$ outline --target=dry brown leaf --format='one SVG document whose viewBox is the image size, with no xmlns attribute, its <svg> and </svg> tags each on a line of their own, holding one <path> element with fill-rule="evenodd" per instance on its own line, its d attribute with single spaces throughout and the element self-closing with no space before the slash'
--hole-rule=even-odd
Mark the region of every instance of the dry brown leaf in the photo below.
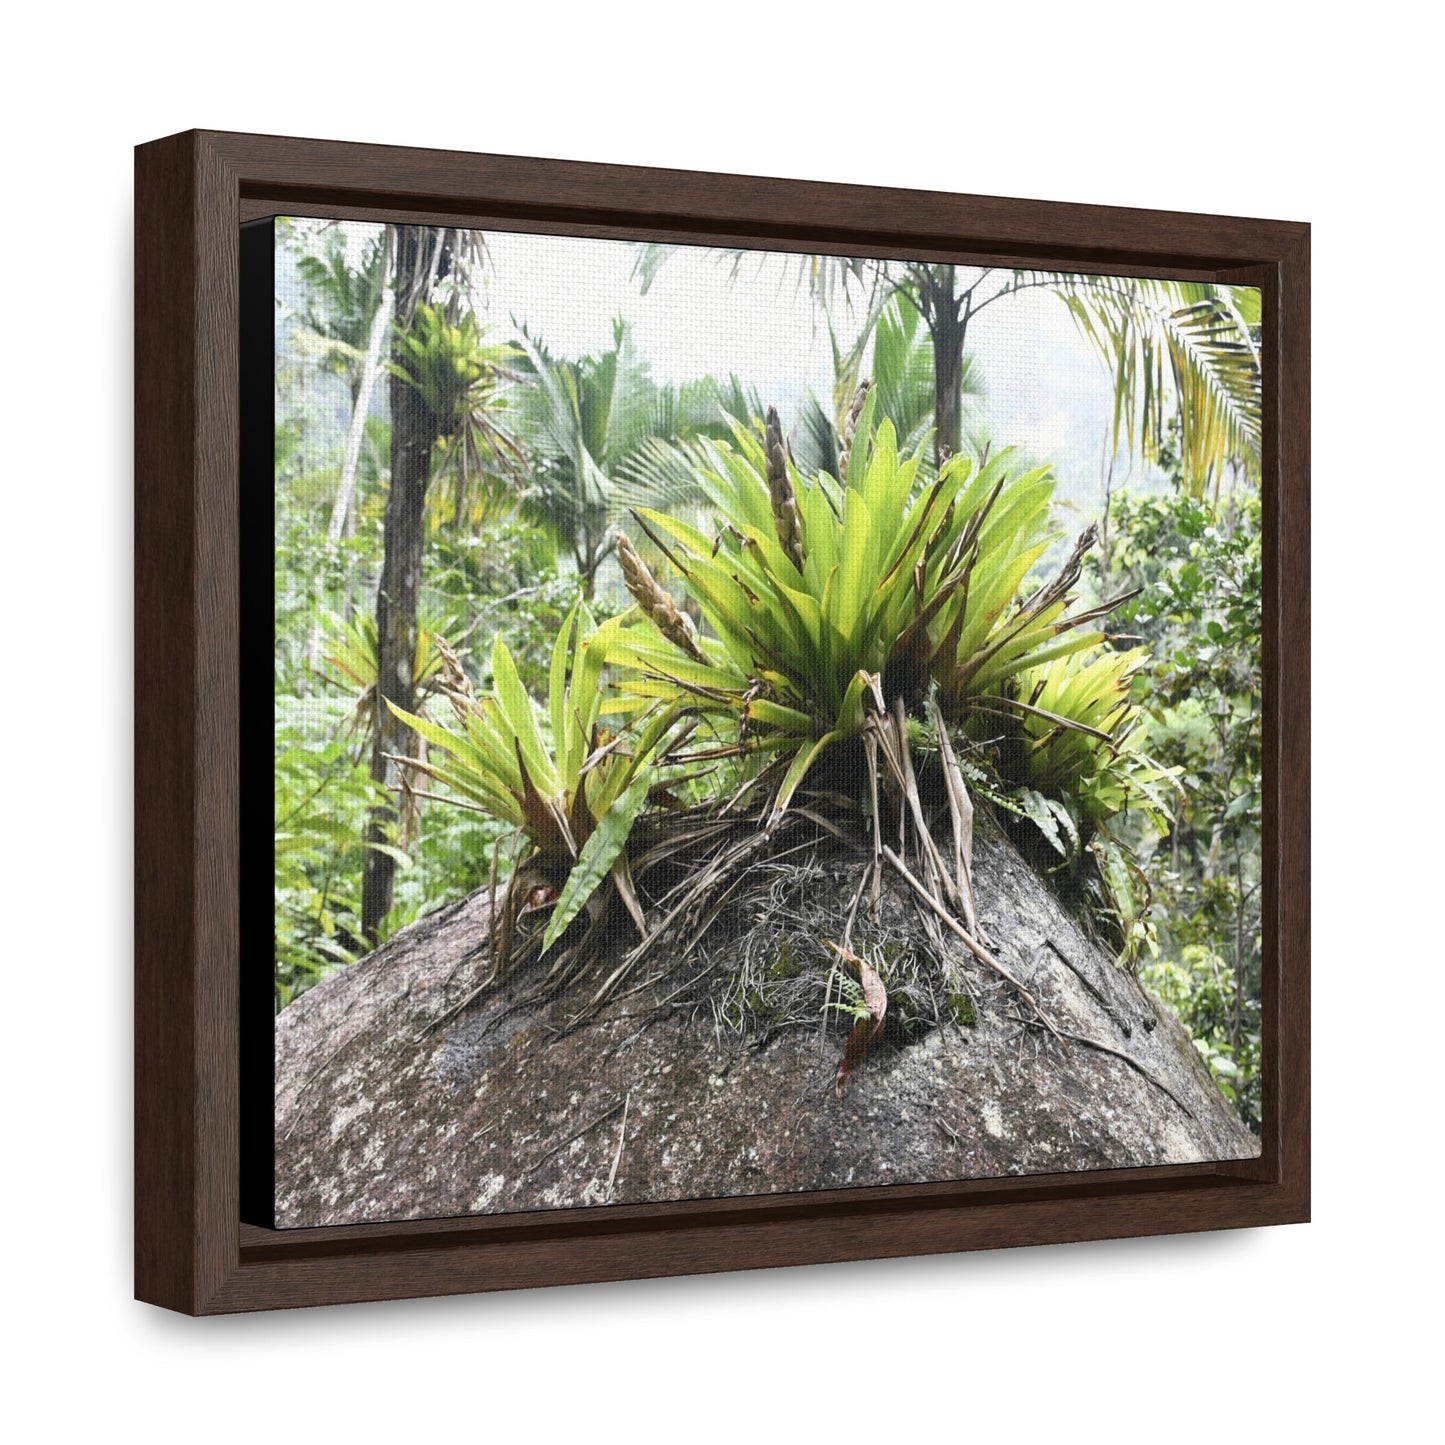
<svg viewBox="0 0 1445 1445">
<path fill-rule="evenodd" d="M 829 948 L 858 973 L 868 1017 L 859 1019 L 849 1036 L 835 1076 L 835 1097 L 841 1098 L 846 1080 L 865 1056 L 883 1029 L 887 1010 L 887 993 L 879 974 L 866 960 L 830 941 L 826 941 Z"/>
</svg>

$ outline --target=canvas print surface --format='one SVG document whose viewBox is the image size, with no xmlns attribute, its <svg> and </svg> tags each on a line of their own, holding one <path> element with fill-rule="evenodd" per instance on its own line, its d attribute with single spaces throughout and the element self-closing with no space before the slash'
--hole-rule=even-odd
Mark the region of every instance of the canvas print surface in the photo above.
<svg viewBox="0 0 1445 1445">
<path fill-rule="evenodd" d="M 1261 1128 L 1261 303 L 1257 290 L 1206 283 L 285 218 L 274 222 L 275 1224 L 290 1227 L 846 1188 L 1253 1157 Z"/>
</svg>

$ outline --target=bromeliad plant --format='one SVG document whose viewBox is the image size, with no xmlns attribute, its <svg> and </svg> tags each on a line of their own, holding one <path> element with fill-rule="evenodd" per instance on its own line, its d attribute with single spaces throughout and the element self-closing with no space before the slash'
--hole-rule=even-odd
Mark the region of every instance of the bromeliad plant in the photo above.
<svg viewBox="0 0 1445 1445">
<path fill-rule="evenodd" d="M 1162 836 L 1173 823 L 1171 789 L 1178 790 L 1177 772 L 1154 761 L 1142 749 L 1148 722 L 1145 711 L 1131 700 L 1133 678 L 1148 661 L 1147 650 L 1139 648 L 1054 659 L 1019 675 L 1019 702 L 1028 708 L 1021 725 L 1022 774 L 1009 796 L 998 801 L 1032 821 L 1060 857 L 1058 868 L 1073 866 L 1085 851 L 1095 861 L 1098 893 L 1120 943 L 1119 962 L 1132 962 L 1143 949 L 1156 950 L 1153 932 L 1145 917 L 1149 887 L 1131 852 L 1108 828 L 1109 821 L 1127 812 L 1140 816 Z"/>
<path fill-rule="evenodd" d="M 522 354 L 510 344 L 485 345 L 485 330 L 469 312 L 454 320 L 443 305 L 418 304 L 410 326 L 397 332 L 390 371 L 414 390 L 436 421 L 438 476 L 451 474 L 454 492 L 453 521 L 463 523 L 479 501 L 483 508 L 503 479 L 516 473 L 523 453 L 515 437 L 501 424 L 511 406 L 508 385 L 520 379 L 508 365 Z"/>
<path fill-rule="evenodd" d="M 498 379 L 511 377 L 504 364 L 521 354 L 511 344 L 483 345 L 484 330 L 469 312 L 452 321 L 443 305 L 418 304 L 411 327 L 397 334 L 395 359 L 387 368 L 414 389 L 438 421 L 443 435 L 457 432 L 465 418 L 490 410 Z"/>
<path fill-rule="evenodd" d="M 541 947 L 545 954 L 584 907 L 597 901 L 599 886 L 608 878 L 645 937 L 646 927 L 630 881 L 625 849 L 627 837 L 646 800 L 651 780 L 648 770 L 676 718 L 676 711 L 660 706 L 629 735 L 606 736 L 599 723 L 605 639 L 614 622 L 599 628 L 580 601 L 562 625 L 552 654 L 547 708 L 539 709 L 525 689 L 507 645 L 498 637 L 492 652 L 493 690 L 477 698 L 455 655 L 441 643 L 444 662 L 442 688 L 452 706 L 456 724 L 450 727 L 392 708 L 443 760 L 398 757 L 395 761 L 446 786 L 453 800 L 516 827 L 530 850 L 515 869 L 499 925 L 493 973 L 504 975 L 511 961 L 511 944 L 518 914 L 526 906 L 554 904 Z"/>
<path fill-rule="evenodd" d="M 763 438 L 738 425 L 734 447 L 712 446 L 704 484 L 720 525 L 715 539 L 665 512 L 637 509 L 638 524 L 680 574 L 714 637 L 705 640 L 659 624 L 619 628 L 608 658 L 630 672 L 621 689 L 637 702 L 665 699 L 696 712 L 731 717 L 750 747 L 784 760 L 767 827 L 775 827 L 811 768 L 830 747 L 860 734 L 868 717 L 899 700 L 916 707 L 936 683 L 947 717 L 958 721 L 986 698 L 999 707 L 1016 708 L 1012 681 L 1027 669 L 1098 645 L 1103 633 L 1078 629 L 1108 613 L 1118 600 L 1079 614 L 1066 609 L 1092 534 L 1083 536 L 1056 579 L 1019 603 L 1018 589 L 1054 540 L 1047 523 L 1053 485 L 1044 468 L 1009 477 L 1007 452 L 976 468 L 966 456 L 948 459 L 931 485 L 919 484 L 920 453 L 899 454 L 890 421 L 873 428 L 872 392 L 854 411 L 839 472 L 803 480 L 790 463 L 776 412 L 770 409 Z M 649 596 L 661 590 L 630 548 L 624 558 L 629 589 L 650 618 Z"/>
<path fill-rule="evenodd" d="M 357 698 L 351 725 L 360 728 L 369 718 L 375 703 L 379 651 L 377 622 L 374 613 L 359 613 L 349 621 L 330 613 L 324 621 L 325 641 L 322 674 L 328 681 L 345 691 L 355 691 Z M 438 644 L 446 647 L 445 634 L 452 624 L 451 618 L 429 616 L 420 618 L 412 672 L 413 697 L 424 699 L 439 687 L 443 667 L 443 656 Z"/>
<path fill-rule="evenodd" d="M 1027 785 L 1043 795 L 1072 802 L 1085 829 L 1090 833 L 1126 809 L 1136 809 L 1161 828 L 1171 820 L 1171 807 L 1166 790 L 1175 774 L 1153 762 L 1142 750 L 1148 723 L 1143 709 L 1131 701 L 1132 681 L 1149 658 L 1145 648 L 1126 651 L 1105 651 L 1093 656 L 1076 655 L 1027 670 L 1020 677 L 1020 699 L 1029 707 L 1021 729 L 1026 748 Z"/>
</svg>

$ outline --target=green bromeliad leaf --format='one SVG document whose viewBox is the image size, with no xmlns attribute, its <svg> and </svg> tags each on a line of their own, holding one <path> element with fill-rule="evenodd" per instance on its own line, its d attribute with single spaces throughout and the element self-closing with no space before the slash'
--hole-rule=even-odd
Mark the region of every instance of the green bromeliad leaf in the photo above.
<svg viewBox="0 0 1445 1445">
<path fill-rule="evenodd" d="M 645 776 L 636 777 L 604 813 L 584 846 L 570 872 L 552 913 L 543 940 L 543 954 L 551 947 L 586 904 L 613 867 L 626 844 L 631 829 L 647 798 L 650 780 Z"/>
</svg>

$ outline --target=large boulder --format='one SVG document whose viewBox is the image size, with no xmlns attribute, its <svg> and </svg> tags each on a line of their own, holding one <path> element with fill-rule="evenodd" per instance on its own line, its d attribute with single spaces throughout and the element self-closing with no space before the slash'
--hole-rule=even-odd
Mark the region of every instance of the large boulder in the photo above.
<svg viewBox="0 0 1445 1445">
<path fill-rule="evenodd" d="M 721 1025 L 716 1001 L 747 916 L 720 922 L 708 973 L 617 997 L 584 1025 L 563 1032 L 579 1001 L 573 995 L 520 1005 L 528 979 L 484 993 L 472 1005 L 446 1017 L 484 969 L 490 903 L 484 889 L 402 930 L 383 948 L 314 988 L 278 1016 L 276 1032 L 276 1225 L 293 1227 L 1246 1158 L 1259 1153 L 1179 1025 L 1111 958 L 1003 837 L 979 837 L 973 862 L 980 930 L 1064 1039 L 1060 1039 L 1015 989 L 950 940 L 946 962 L 959 1004 L 934 1026 L 884 1034 L 836 1097 L 833 1080 L 848 1022 L 785 1026 L 744 1039 Z M 813 882 L 809 905 L 838 938 L 852 889 L 842 873 Z"/>
</svg>

